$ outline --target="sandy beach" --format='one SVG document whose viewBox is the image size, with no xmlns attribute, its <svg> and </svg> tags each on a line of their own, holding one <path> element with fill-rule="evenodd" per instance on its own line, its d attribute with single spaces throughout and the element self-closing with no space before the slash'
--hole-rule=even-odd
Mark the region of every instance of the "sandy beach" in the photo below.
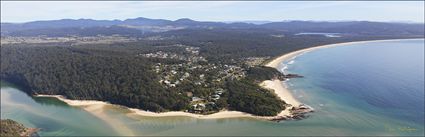
<svg viewBox="0 0 425 137">
<path fill-rule="evenodd" d="M 159 113 L 151 112 L 133 108 L 127 108 L 132 112 L 129 114 L 134 114 L 143 116 L 156 117 L 184 116 L 203 119 L 209 119 L 232 118 L 247 117 L 254 118 L 270 120 L 280 117 L 292 116 L 291 112 L 287 108 L 281 112 L 276 116 L 264 117 L 266 116 L 255 116 L 251 114 L 246 113 L 237 111 L 220 111 L 220 112 L 208 115 L 202 115 L 179 111 L 175 111 Z M 80 107 L 89 112 L 93 114 L 103 120 L 108 121 L 112 124 L 115 123 L 102 110 L 107 106 L 118 106 L 101 101 L 87 100 L 71 100 L 59 95 L 36 95 L 39 97 L 54 97 L 72 106 Z M 267 63 L 265 66 L 272 67 L 277 69 L 279 67 L 280 63 L 286 60 L 291 59 L 301 54 L 311 51 L 324 48 L 328 48 L 338 46 L 370 42 L 395 41 L 400 39 L 394 39 L 392 40 L 383 40 L 365 41 L 351 42 L 332 44 L 313 47 L 292 52 L 285 54 L 274 59 Z M 277 96 L 292 106 L 296 106 L 297 107 L 303 103 L 298 101 L 284 85 L 285 83 L 279 80 L 267 80 L 259 84 L 262 86 L 275 92 Z M 116 128 L 120 128 L 125 127 L 118 124 Z M 128 131 L 128 129 L 124 130 L 120 129 L 120 131 Z"/>
<path fill-rule="evenodd" d="M 281 63 L 287 60 L 290 60 L 298 56 L 308 52 L 320 49 L 329 48 L 339 46 L 345 46 L 355 44 L 363 43 L 378 42 L 389 41 L 393 41 L 406 40 L 404 39 L 391 39 L 389 40 L 380 40 L 360 41 L 350 42 L 331 44 L 312 47 L 291 52 L 275 58 L 266 64 L 265 65 L 265 66 L 272 67 L 278 69 Z M 295 98 L 293 96 L 289 90 L 286 87 L 284 82 L 279 80 L 267 80 L 259 84 L 265 88 L 267 88 L 273 90 L 276 94 L 279 97 L 287 103 L 293 106 L 298 106 L 302 104 Z M 281 112 L 278 116 L 291 116 L 290 112 L 286 109 Z M 411 40 L 415 40 L 413 39 L 408 39 Z"/>
<path fill-rule="evenodd" d="M 179 116 L 184 116 L 202 119 L 211 119 L 230 118 L 248 117 L 255 118 L 260 118 L 259 116 L 255 116 L 247 113 L 236 111 L 221 111 L 217 113 L 207 115 L 195 114 L 186 112 L 178 111 L 165 112 L 161 113 L 149 112 L 142 110 L 138 109 L 134 109 L 130 108 L 135 114 L 144 116 L 155 117 L 160 117 Z"/>
<path fill-rule="evenodd" d="M 159 117 L 181 116 L 184 116 L 203 119 L 212 119 L 227 118 L 246 117 L 257 118 L 261 118 L 261 116 L 255 116 L 251 114 L 246 113 L 237 111 L 220 111 L 220 112 L 208 115 L 195 114 L 186 112 L 178 111 L 163 112 L 161 113 L 151 112 L 139 109 L 133 108 L 128 108 L 133 114 L 142 115 L 140 116 Z M 35 95 L 38 97 L 51 97 L 56 98 L 66 103 L 71 106 L 73 106 L 80 107 L 89 112 L 96 115 L 96 116 L 103 115 L 101 109 L 102 109 L 108 106 L 119 107 L 123 107 L 121 106 L 107 103 L 107 102 L 91 100 L 73 100 L 67 99 L 64 97 L 60 95 Z M 272 117 L 262 117 L 266 119 Z"/>
<path fill-rule="evenodd" d="M 263 82 L 260 85 L 267 89 L 274 91 L 276 95 L 286 103 L 291 105 L 292 106 L 297 106 L 297 107 L 302 104 L 295 98 L 293 96 L 290 91 L 286 88 L 284 86 L 285 83 L 279 80 L 267 80 Z M 276 116 L 292 116 L 292 115 L 289 110 L 290 109 L 286 109 L 282 111 Z"/>
<path fill-rule="evenodd" d="M 312 47 L 291 52 L 278 57 L 265 64 L 265 66 L 272 67 L 278 69 L 281 63 L 287 60 L 290 60 L 298 56 L 308 52 L 320 49 L 336 47 L 337 46 L 345 46 L 355 44 L 366 43 L 377 42 L 392 41 L 407 40 L 405 39 L 391 39 L 389 40 L 380 40 L 360 41 L 350 42 L 331 44 Z M 263 87 L 274 91 L 278 97 L 279 97 L 287 103 L 293 106 L 298 106 L 303 104 L 300 102 L 295 98 L 294 98 L 289 89 L 285 88 L 287 84 L 282 81 L 278 80 L 266 80 L 259 85 L 263 86 Z M 279 114 L 276 116 L 292 116 L 292 115 L 288 109 L 284 110 Z M 414 39 L 407 39 L 410 40 L 416 40 Z"/>
<path fill-rule="evenodd" d="M 314 50 L 328 48 L 339 46 L 345 46 L 355 44 L 365 43 L 378 42 L 392 41 L 409 40 L 418 40 L 416 39 L 390 39 L 386 40 L 378 40 L 360 41 L 349 42 L 330 44 L 318 46 L 313 47 L 299 50 L 288 53 L 281 56 L 279 56 L 268 62 L 265 66 L 276 68 L 279 67 L 280 63 L 286 60 L 291 59 L 301 54 L 303 54 Z"/>
<path fill-rule="evenodd" d="M 152 117 L 162 117 L 183 116 L 196 118 L 203 119 L 211 119 L 234 118 L 242 118 L 240 117 L 254 118 L 268 120 L 274 119 L 278 117 L 285 116 L 292 116 L 288 109 L 286 109 L 281 112 L 276 116 L 256 116 L 248 113 L 237 111 L 229 111 L 227 110 L 218 112 L 213 114 L 205 115 L 191 113 L 180 111 L 176 111 L 164 112 L 160 113 L 152 112 L 134 108 L 127 108 L 132 112 L 127 115 L 135 114 L 136 115 Z M 113 122 L 103 111 L 104 108 L 108 108 L 108 106 L 117 107 L 121 107 L 123 106 L 116 105 L 101 101 L 89 100 L 74 100 L 68 99 L 63 96 L 59 95 L 35 95 L 38 97 L 52 97 L 62 101 L 66 103 L 71 106 L 79 107 L 87 111 L 103 120 L 108 121 L 108 123 L 117 123 L 114 125 L 119 125 L 119 123 Z M 261 83 L 260 85 L 275 92 L 278 96 L 288 104 L 290 104 L 293 106 L 299 106 L 301 103 L 297 101 L 287 89 L 283 85 L 282 81 L 276 80 L 268 80 Z M 121 128 L 125 126 L 117 126 L 117 128 Z M 130 131 L 128 130 L 122 130 L 122 129 L 118 131 Z"/>
</svg>

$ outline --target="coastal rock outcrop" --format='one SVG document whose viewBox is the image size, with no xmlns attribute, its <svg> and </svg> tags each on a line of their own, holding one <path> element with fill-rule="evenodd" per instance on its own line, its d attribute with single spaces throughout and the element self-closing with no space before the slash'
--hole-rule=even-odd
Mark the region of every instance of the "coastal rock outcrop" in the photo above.
<svg viewBox="0 0 425 137">
<path fill-rule="evenodd" d="M 276 78 L 282 81 L 287 80 L 285 79 L 296 78 L 303 78 L 304 76 L 296 74 L 282 74 L 280 75 Z"/>
<path fill-rule="evenodd" d="M 288 108 L 291 115 L 283 116 L 277 116 L 271 119 L 271 121 L 275 121 L 278 122 L 284 120 L 301 120 L 306 118 L 309 117 L 308 113 L 314 112 L 314 109 L 311 107 L 304 104 L 302 104 L 298 106 L 293 106 L 292 108 Z"/>
</svg>

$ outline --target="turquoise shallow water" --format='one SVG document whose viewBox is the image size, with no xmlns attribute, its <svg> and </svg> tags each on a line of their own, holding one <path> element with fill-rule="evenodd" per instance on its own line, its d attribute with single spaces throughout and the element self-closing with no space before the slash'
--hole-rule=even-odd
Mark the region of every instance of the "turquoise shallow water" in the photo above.
<svg viewBox="0 0 425 137">
<path fill-rule="evenodd" d="M 293 79 L 288 82 L 298 98 L 304 102 L 311 105 L 319 111 L 340 116 L 335 116 L 335 120 L 345 121 L 345 125 L 351 125 L 356 127 L 365 126 L 372 128 L 376 128 L 383 127 L 387 130 L 393 132 L 402 132 L 424 134 L 424 40 L 409 40 L 411 41 L 372 42 L 317 50 L 297 57 L 282 66 L 287 66 L 286 72 L 300 74 L 306 76 L 304 79 Z M 362 124 L 355 124 L 362 121 Z"/>
<path fill-rule="evenodd" d="M 413 41 L 364 43 L 347 46 L 316 50 L 302 55 L 283 63 L 281 67 L 287 66 L 286 72 L 296 73 L 305 76 L 305 78 L 293 79 L 287 82 L 295 97 L 302 102 L 311 106 L 316 110 L 309 118 L 298 121 L 271 122 L 247 118 L 204 120 L 186 117 L 173 117 L 159 118 L 136 116 L 121 108 L 108 108 L 104 110 L 106 116 L 114 120 L 137 135 L 221 135 L 225 136 L 234 135 L 246 136 L 273 135 L 283 136 L 306 135 L 314 136 L 323 135 L 424 135 L 424 45 L 424 40 L 415 40 Z M 69 106 L 55 99 L 47 98 L 32 98 L 17 89 L 2 83 L 1 92 L 1 117 L 14 119 L 28 126 L 43 128 L 39 135 L 121 135 L 118 131 L 101 120 L 79 108 Z"/>
<path fill-rule="evenodd" d="M 82 109 L 71 107 L 64 103 L 56 99 L 50 98 L 32 98 L 28 96 L 23 92 L 17 89 L 4 86 L 1 87 L 1 119 L 7 118 L 15 120 L 23 124 L 28 127 L 32 127 L 43 128 L 40 132 L 41 136 L 73 135 L 83 136 L 84 135 L 118 135 L 104 122 L 92 115 Z"/>
</svg>

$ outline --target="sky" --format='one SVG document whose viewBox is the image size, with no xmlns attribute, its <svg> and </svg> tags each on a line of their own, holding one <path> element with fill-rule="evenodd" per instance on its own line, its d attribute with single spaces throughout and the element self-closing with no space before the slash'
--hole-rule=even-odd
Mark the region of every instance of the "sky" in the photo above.
<svg viewBox="0 0 425 137">
<path fill-rule="evenodd" d="M 12 22 L 19 23 L 40 20 L 73 19 L 87 19 L 110 20 L 117 19 L 122 20 L 130 18 L 144 17 L 148 18 L 176 20 L 182 18 L 188 18 L 199 21 L 273 21 L 296 20 L 327 21 L 344 21 L 351 20 L 395 22 L 424 22 L 424 1 L 410 1 L 406 2 L 396 1 L 376 1 L 372 2 L 364 1 L 303 1 L 299 2 L 291 1 L 266 1 L 264 2 L 254 1 L 156 1 L 74 1 L 1 1 L 1 22 Z"/>
</svg>

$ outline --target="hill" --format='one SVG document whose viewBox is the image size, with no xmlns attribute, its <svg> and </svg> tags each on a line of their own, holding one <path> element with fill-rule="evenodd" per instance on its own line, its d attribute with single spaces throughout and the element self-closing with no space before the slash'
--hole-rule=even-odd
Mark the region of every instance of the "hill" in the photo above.
<svg viewBox="0 0 425 137">
<path fill-rule="evenodd" d="M 384 35 L 388 36 L 401 35 L 424 36 L 424 24 L 378 22 L 362 21 L 328 22 L 304 21 L 273 22 L 257 24 L 241 22 L 227 23 L 219 22 L 197 21 L 186 18 L 180 19 L 174 21 L 162 19 L 152 19 L 140 17 L 139 18 L 120 20 L 114 20 L 70 19 L 38 21 L 23 23 L 1 23 L 1 32 L 2 36 L 38 36 L 42 35 L 53 36 L 61 36 L 72 35 L 83 36 L 112 35 L 139 36 L 153 32 L 162 32 L 185 29 L 266 29 L 291 33 L 314 32 L 337 33 L 341 33 L 347 35 Z M 119 30 L 114 29 L 119 27 Z"/>
</svg>

